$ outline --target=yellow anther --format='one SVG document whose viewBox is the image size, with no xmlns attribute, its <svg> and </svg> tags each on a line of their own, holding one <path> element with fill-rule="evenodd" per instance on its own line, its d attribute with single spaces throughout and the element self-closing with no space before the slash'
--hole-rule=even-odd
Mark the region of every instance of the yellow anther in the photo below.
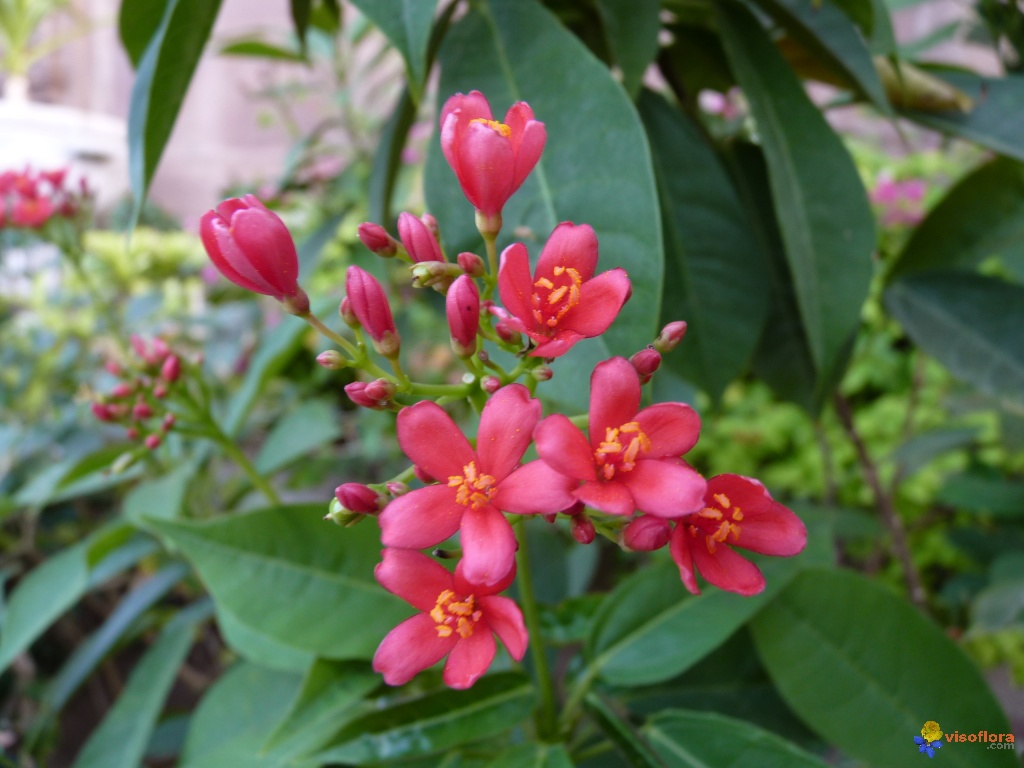
<svg viewBox="0 0 1024 768">
<path fill-rule="evenodd" d="M 436 628 L 439 638 L 446 638 L 451 636 L 453 632 L 452 627 L 444 624 L 439 624 Z"/>
<path fill-rule="evenodd" d="M 714 498 L 722 509 L 729 509 L 731 505 L 730 499 L 724 493 L 718 493 L 714 494 Z"/>
<path fill-rule="evenodd" d="M 474 461 L 463 467 L 463 475 L 449 476 L 448 487 L 457 489 L 456 494 L 457 503 L 477 509 L 487 506 L 495 495 L 497 491 L 495 477 L 485 474 L 479 473 Z"/>
<path fill-rule="evenodd" d="M 550 292 L 548 298 L 548 304 L 555 304 L 562 299 L 569 290 L 569 286 L 561 286 L 561 287 Z"/>
<path fill-rule="evenodd" d="M 440 638 L 448 638 L 456 631 L 463 638 L 471 636 L 476 623 L 482 616 L 482 612 L 475 609 L 475 598 L 473 594 L 460 601 L 454 600 L 455 594 L 450 590 L 445 590 L 439 595 L 434 608 L 430 611 L 429 616 L 435 623 L 435 628 Z"/>
<path fill-rule="evenodd" d="M 483 118 L 475 118 L 470 121 L 472 123 L 480 123 L 486 125 L 505 138 L 509 138 L 511 135 L 511 128 L 507 125 L 494 120 L 490 120 Z"/>
<path fill-rule="evenodd" d="M 734 521 L 738 522 L 743 520 L 744 516 L 740 508 L 738 507 L 734 509 L 732 516 Z"/>
<path fill-rule="evenodd" d="M 538 287 L 546 289 L 550 291 L 554 288 L 554 283 L 549 279 L 543 277 L 534 282 L 535 287 Z"/>
<path fill-rule="evenodd" d="M 701 517 L 716 520 L 722 519 L 723 515 L 722 511 L 712 507 L 705 507 L 697 514 Z"/>
</svg>

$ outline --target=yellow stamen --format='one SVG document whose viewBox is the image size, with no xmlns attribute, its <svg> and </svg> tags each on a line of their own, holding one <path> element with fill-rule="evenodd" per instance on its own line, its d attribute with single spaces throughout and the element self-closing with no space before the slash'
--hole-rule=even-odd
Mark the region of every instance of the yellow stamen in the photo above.
<svg viewBox="0 0 1024 768">
<path fill-rule="evenodd" d="M 486 125 L 505 138 L 509 138 L 511 135 L 511 128 L 507 125 L 494 120 L 490 120 L 483 118 L 475 118 L 470 121 L 472 123 L 481 123 Z"/>
<path fill-rule="evenodd" d="M 463 467 L 463 475 L 454 475 L 448 477 L 448 487 L 457 489 L 456 494 L 457 503 L 477 509 L 487 506 L 497 493 L 495 477 L 485 474 L 479 473 L 474 461 L 472 461 Z"/>
<path fill-rule="evenodd" d="M 460 601 L 454 600 L 455 594 L 450 590 L 445 590 L 438 596 L 435 607 L 428 614 L 435 623 L 435 628 L 440 638 L 447 638 L 452 636 L 453 632 L 457 632 L 461 638 L 467 638 L 472 635 L 476 624 L 482 616 L 482 611 L 475 609 L 475 596 L 471 595 Z"/>
</svg>

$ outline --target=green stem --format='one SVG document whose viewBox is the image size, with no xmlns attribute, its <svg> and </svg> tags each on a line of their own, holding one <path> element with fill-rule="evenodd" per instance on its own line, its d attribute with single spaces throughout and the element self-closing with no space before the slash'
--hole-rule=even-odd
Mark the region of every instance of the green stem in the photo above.
<svg viewBox="0 0 1024 768">
<path fill-rule="evenodd" d="M 519 547 L 517 555 L 517 578 L 525 623 L 531 639 L 530 649 L 541 698 L 536 717 L 538 734 L 541 739 L 553 738 L 557 729 L 555 693 L 552 677 L 548 665 L 542 637 L 539 614 L 532 581 L 525 525 L 519 525 L 518 530 Z"/>
<path fill-rule="evenodd" d="M 266 479 L 261 475 L 237 444 L 218 429 L 215 439 L 225 452 L 229 455 L 248 477 L 252 484 L 256 488 L 276 507 L 282 502 L 276 492 Z"/>
<path fill-rule="evenodd" d="M 488 274 L 484 279 L 484 288 L 482 298 L 486 300 L 492 297 L 497 280 L 498 272 L 498 258 L 496 244 L 497 233 L 483 235 L 488 263 Z"/>
<path fill-rule="evenodd" d="M 566 731 L 570 730 L 583 702 L 599 672 L 599 668 L 595 665 L 590 665 L 584 675 L 578 679 L 570 691 L 564 708 L 560 724 L 561 728 Z"/>
<path fill-rule="evenodd" d="M 299 316 L 322 335 L 339 345 L 352 357 L 357 357 L 358 351 L 354 345 L 346 339 L 331 329 L 310 312 Z"/>
</svg>

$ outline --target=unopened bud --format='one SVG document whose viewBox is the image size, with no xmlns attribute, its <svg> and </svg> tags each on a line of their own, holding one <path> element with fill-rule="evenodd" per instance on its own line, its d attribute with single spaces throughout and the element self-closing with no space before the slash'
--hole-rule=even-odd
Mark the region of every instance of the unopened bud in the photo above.
<svg viewBox="0 0 1024 768">
<path fill-rule="evenodd" d="M 642 515 L 631 521 L 621 532 L 621 543 L 627 549 L 633 551 L 652 551 L 662 548 L 668 543 L 671 533 L 670 523 L 665 519 L 651 515 Z"/>
<path fill-rule="evenodd" d="M 394 497 L 405 495 L 410 490 L 407 484 L 399 481 L 391 481 L 386 483 L 386 487 L 389 493 Z"/>
<path fill-rule="evenodd" d="M 109 360 L 103 365 L 107 372 L 115 376 L 120 376 L 122 373 L 122 368 L 115 360 Z"/>
<path fill-rule="evenodd" d="M 111 398 L 122 399 L 130 396 L 134 391 L 134 387 L 122 381 L 113 387 L 110 393 Z"/>
<path fill-rule="evenodd" d="M 431 214 L 426 212 L 419 218 L 439 243 L 441 239 L 440 235 L 440 231 L 437 219 Z"/>
<path fill-rule="evenodd" d="M 461 268 L 456 264 L 451 264 L 441 261 L 422 261 L 411 266 L 410 271 L 413 277 L 413 286 L 418 288 L 450 285 L 453 280 L 463 274 Z"/>
<path fill-rule="evenodd" d="M 380 410 L 387 408 L 391 398 L 395 392 L 395 386 L 385 380 L 377 380 L 368 384 L 364 382 L 354 382 L 345 386 L 344 389 L 349 398 L 357 405 L 371 409 Z"/>
<path fill-rule="evenodd" d="M 385 501 L 378 492 L 363 484 L 355 483 L 345 483 L 335 489 L 335 497 L 345 510 L 365 514 L 376 514 L 382 507 Z"/>
<path fill-rule="evenodd" d="M 316 362 L 325 369 L 332 370 L 338 370 L 346 367 L 346 360 L 340 353 L 335 350 L 327 350 L 316 356 Z"/>
<path fill-rule="evenodd" d="M 649 382 L 655 371 L 659 368 L 662 359 L 660 353 L 652 347 L 648 347 L 634 354 L 629 360 L 638 373 L 641 385 Z"/>
<path fill-rule="evenodd" d="M 180 374 L 181 368 L 180 360 L 177 355 L 172 354 L 167 356 L 161 368 L 161 378 L 168 382 L 172 382 L 176 381 Z"/>
<path fill-rule="evenodd" d="M 531 376 L 536 380 L 540 382 L 547 381 L 551 379 L 553 375 L 552 369 L 546 365 L 539 365 L 531 370 Z"/>
<path fill-rule="evenodd" d="M 446 312 L 451 338 L 451 346 L 456 355 L 462 358 L 471 357 L 476 351 L 480 317 L 480 301 L 478 289 L 473 279 L 467 275 L 462 275 L 453 282 L 448 291 L 446 298 Z"/>
<path fill-rule="evenodd" d="M 130 339 L 130 343 L 137 356 L 147 362 L 149 362 L 150 353 L 149 352 L 148 347 L 142 337 L 137 334 L 131 334 Z"/>
<path fill-rule="evenodd" d="M 100 421 L 107 422 L 114 420 L 114 415 L 108 405 L 101 403 L 95 402 L 91 404 L 91 410 L 94 416 Z"/>
<path fill-rule="evenodd" d="M 480 387 L 488 394 L 493 394 L 500 389 L 502 385 L 501 381 L 498 377 L 491 375 L 485 375 L 480 380 Z"/>
<path fill-rule="evenodd" d="M 157 337 L 152 341 L 153 351 L 153 362 L 159 362 L 164 360 L 170 353 L 170 349 L 166 342 L 161 338 Z"/>
<path fill-rule="evenodd" d="M 357 234 L 362 243 L 372 252 L 381 257 L 393 257 L 397 251 L 398 243 L 381 225 L 371 222 L 364 222 L 357 228 Z"/>
<path fill-rule="evenodd" d="M 343 321 L 350 327 L 354 329 L 357 329 L 361 327 L 358 319 L 352 309 L 351 302 L 347 296 L 341 300 L 339 307 L 339 314 Z"/>
<path fill-rule="evenodd" d="M 437 237 L 424 221 L 407 212 L 399 214 L 398 223 L 399 236 L 404 247 L 413 261 L 417 263 L 434 261 L 443 262 L 444 260 Z"/>
<path fill-rule="evenodd" d="M 672 350 L 681 342 L 685 335 L 687 328 L 687 323 L 684 321 L 675 321 L 667 324 L 661 331 L 658 337 L 653 343 L 653 347 L 659 352 L 664 354 Z"/>
<path fill-rule="evenodd" d="M 522 342 L 522 338 L 520 332 L 512 326 L 511 321 L 507 319 L 501 319 L 495 325 L 495 331 L 501 341 L 514 346 L 520 346 Z"/>
<path fill-rule="evenodd" d="M 581 544 L 589 544 L 593 542 L 596 534 L 596 530 L 592 521 L 586 516 L 581 514 L 571 517 L 570 524 L 571 533 L 574 539 Z"/>
<path fill-rule="evenodd" d="M 370 336 L 379 352 L 390 358 L 397 353 L 400 341 L 387 298 L 382 286 L 373 276 L 354 265 L 348 268 L 346 275 L 346 291 L 351 309 L 362 326 Z M 382 343 L 388 352 L 381 348 Z"/>
<path fill-rule="evenodd" d="M 165 385 L 161 384 L 157 384 L 153 390 L 153 394 L 155 398 L 162 399 L 167 396 L 168 391 Z"/>
<path fill-rule="evenodd" d="M 157 434 L 149 434 L 145 439 L 144 443 L 146 448 L 150 450 L 154 450 L 159 447 L 162 441 L 161 437 Z"/>
<path fill-rule="evenodd" d="M 477 254 L 470 252 L 463 252 L 458 255 L 457 260 L 458 266 L 462 269 L 464 273 L 474 278 L 479 278 L 484 276 L 486 271 L 485 264 L 482 258 Z"/>
<path fill-rule="evenodd" d="M 128 439 L 134 441 L 139 438 L 139 430 L 133 427 L 126 430 L 126 435 Z"/>
<path fill-rule="evenodd" d="M 391 382 L 385 379 L 377 379 L 368 383 L 365 391 L 368 396 L 376 400 L 383 401 L 390 400 L 396 392 L 396 386 Z"/>
<path fill-rule="evenodd" d="M 149 419 L 153 414 L 152 408 L 144 401 L 138 401 L 134 406 L 132 410 L 133 416 L 137 419 Z"/>
<path fill-rule="evenodd" d="M 162 427 L 165 432 L 173 428 L 176 422 L 176 418 L 174 414 L 170 413 L 166 413 L 162 420 Z"/>
<path fill-rule="evenodd" d="M 363 518 L 362 514 L 352 512 L 344 508 L 340 502 L 336 499 L 332 499 L 330 504 L 328 513 L 325 515 L 324 520 L 328 520 L 342 527 L 350 527 Z"/>
</svg>

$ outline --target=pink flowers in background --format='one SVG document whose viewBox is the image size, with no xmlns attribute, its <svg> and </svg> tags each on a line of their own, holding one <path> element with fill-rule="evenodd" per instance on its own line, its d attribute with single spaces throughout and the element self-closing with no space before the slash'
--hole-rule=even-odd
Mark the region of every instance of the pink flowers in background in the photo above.
<svg viewBox="0 0 1024 768">
<path fill-rule="evenodd" d="M 886 226 L 914 226 L 924 218 L 924 197 L 927 189 L 926 182 L 921 179 L 894 180 L 890 175 L 884 173 L 879 175 L 874 188 L 870 191 L 869 198 L 872 204 L 881 209 L 882 223 Z"/>
<path fill-rule="evenodd" d="M 90 194 L 83 178 L 80 182 L 77 191 L 67 186 L 67 169 L 34 171 L 29 167 L 21 171 L 6 171 L 0 174 L 0 228 L 15 228 L 39 230 L 56 217 L 74 219 Z"/>
</svg>

